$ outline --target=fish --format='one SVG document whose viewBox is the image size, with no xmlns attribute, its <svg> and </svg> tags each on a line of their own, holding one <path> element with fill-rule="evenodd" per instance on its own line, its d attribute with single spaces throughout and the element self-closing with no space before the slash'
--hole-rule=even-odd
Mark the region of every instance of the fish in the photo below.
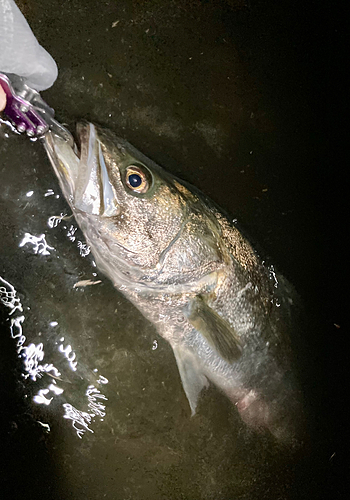
<svg viewBox="0 0 350 500">
<path fill-rule="evenodd" d="M 180 180 L 148 158 L 133 146 L 109 130 L 88 122 L 79 122 L 76 128 L 77 141 L 69 141 L 50 130 L 44 137 L 44 146 L 58 179 L 62 191 L 91 250 L 98 268 L 156 329 L 172 348 L 192 415 L 196 414 L 200 393 L 211 383 L 229 398 L 246 424 L 256 430 L 266 431 L 280 441 L 293 441 L 298 434 L 297 424 L 302 411 L 301 394 L 294 371 L 291 336 L 294 301 L 292 286 L 259 256 L 236 222 L 196 188 Z"/>
</svg>

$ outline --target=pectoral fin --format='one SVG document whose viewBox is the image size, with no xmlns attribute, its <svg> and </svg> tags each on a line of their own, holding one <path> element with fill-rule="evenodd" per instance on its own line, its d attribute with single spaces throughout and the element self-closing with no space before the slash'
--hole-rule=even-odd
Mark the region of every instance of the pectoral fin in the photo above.
<svg viewBox="0 0 350 500">
<path fill-rule="evenodd" d="M 242 346 L 240 341 L 237 335 L 229 323 L 227 322 L 209 306 L 201 296 L 196 296 L 190 303 L 184 312 L 188 320 L 192 325 L 207 341 L 217 352 L 223 359 L 230 363 L 236 360 L 241 356 Z"/>
<path fill-rule="evenodd" d="M 177 363 L 183 386 L 185 392 L 189 402 L 192 416 L 195 414 L 198 398 L 200 393 L 203 388 L 208 386 L 208 381 L 205 375 L 201 374 L 200 368 L 196 359 L 196 358 L 189 350 L 179 346 L 175 346 L 173 349 Z"/>
</svg>

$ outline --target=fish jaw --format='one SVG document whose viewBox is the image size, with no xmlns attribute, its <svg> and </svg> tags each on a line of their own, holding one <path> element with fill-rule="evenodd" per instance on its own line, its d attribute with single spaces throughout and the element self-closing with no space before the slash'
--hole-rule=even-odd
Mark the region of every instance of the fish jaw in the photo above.
<svg viewBox="0 0 350 500">
<path fill-rule="evenodd" d="M 118 214 L 118 206 L 116 202 L 116 194 L 110 181 L 100 142 L 94 125 L 90 123 L 79 122 L 76 131 L 81 148 L 80 153 L 76 144 L 71 145 L 61 136 L 51 131 L 44 135 L 44 145 L 59 181 L 63 193 L 73 209 L 91 215 L 112 216 Z"/>
<path fill-rule="evenodd" d="M 62 191 L 65 197 L 72 207 L 74 203 L 74 198 L 75 184 L 78 177 L 78 173 L 80 164 L 80 160 L 69 143 L 62 137 L 50 131 L 45 134 L 43 139 L 44 147 L 58 179 Z"/>
</svg>

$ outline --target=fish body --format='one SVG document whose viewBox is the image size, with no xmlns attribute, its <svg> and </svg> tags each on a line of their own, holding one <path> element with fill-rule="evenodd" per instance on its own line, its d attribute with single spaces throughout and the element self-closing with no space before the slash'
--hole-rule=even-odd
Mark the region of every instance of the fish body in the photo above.
<svg viewBox="0 0 350 500">
<path fill-rule="evenodd" d="M 199 394 L 211 381 L 235 404 L 244 421 L 255 428 L 266 428 L 279 439 L 288 439 L 296 434 L 295 421 L 300 409 L 300 396 L 295 384 L 291 361 L 292 356 L 289 335 L 292 294 L 288 283 L 265 266 L 248 241 L 231 221 L 206 197 L 170 174 L 145 156 L 123 139 L 116 137 L 112 132 L 84 122 L 77 127 L 81 151 L 50 131 L 44 138 L 45 147 L 60 183 L 61 188 L 90 247 L 98 267 L 156 328 L 158 332 L 172 347 L 192 413 L 196 411 Z"/>
</svg>

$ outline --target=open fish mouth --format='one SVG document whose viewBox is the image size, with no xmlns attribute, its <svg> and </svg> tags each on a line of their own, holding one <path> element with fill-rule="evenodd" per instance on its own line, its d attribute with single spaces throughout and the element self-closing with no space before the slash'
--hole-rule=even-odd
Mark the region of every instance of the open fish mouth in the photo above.
<svg viewBox="0 0 350 500">
<path fill-rule="evenodd" d="M 101 146 L 95 126 L 91 123 L 85 122 L 79 122 L 76 127 L 75 141 L 68 141 L 60 135 L 50 131 L 44 136 L 44 145 L 60 183 L 62 191 L 72 208 L 89 214 L 109 217 L 118 214 L 118 206 L 116 202 L 116 194 L 109 177 Z"/>
</svg>

